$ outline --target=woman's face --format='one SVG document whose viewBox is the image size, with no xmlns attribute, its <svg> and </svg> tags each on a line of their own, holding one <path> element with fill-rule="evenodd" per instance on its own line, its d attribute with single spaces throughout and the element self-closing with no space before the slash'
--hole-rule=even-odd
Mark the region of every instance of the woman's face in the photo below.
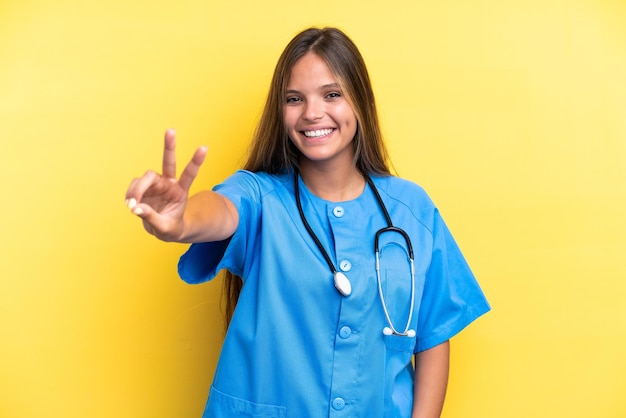
<svg viewBox="0 0 626 418">
<path fill-rule="evenodd" d="M 291 71 L 286 90 L 283 108 L 283 113 L 286 129 L 290 139 L 302 154 L 300 163 L 326 164 L 330 163 L 347 164 L 353 164 L 353 149 L 352 142 L 357 130 L 357 119 L 338 82 L 325 62 L 316 54 L 309 52 L 297 61 Z"/>
</svg>

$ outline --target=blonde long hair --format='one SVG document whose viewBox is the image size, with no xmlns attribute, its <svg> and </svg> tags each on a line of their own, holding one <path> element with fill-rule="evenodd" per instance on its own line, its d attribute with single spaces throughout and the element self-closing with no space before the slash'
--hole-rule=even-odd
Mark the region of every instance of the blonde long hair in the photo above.
<svg viewBox="0 0 626 418">
<path fill-rule="evenodd" d="M 299 152 L 290 140 L 284 126 L 283 113 L 286 87 L 292 69 L 296 62 L 306 54 L 312 52 L 324 60 L 338 81 L 355 114 L 357 121 L 357 131 L 353 141 L 355 165 L 364 174 L 389 175 L 388 154 L 383 141 L 372 87 L 367 69 L 359 50 L 346 34 L 336 28 L 309 28 L 296 35 L 285 48 L 278 61 L 274 72 L 265 106 L 253 137 L 244 169 L 255 172 L 277 173 L 298 168 Z M 242 286 L 242 279 L 227 271 L 224 280 L 225 322 L 228 327 L 236 306 Z"/>
</svg>

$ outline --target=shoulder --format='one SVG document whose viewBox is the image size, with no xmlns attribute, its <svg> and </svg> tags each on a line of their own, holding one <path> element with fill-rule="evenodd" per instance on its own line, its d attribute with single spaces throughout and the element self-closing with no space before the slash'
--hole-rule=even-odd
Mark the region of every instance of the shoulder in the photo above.
<svg viewBox="0 0 626 418">
<path fill-rule="evenodd" d="M 395 176 L 379 176 L 371 178 L 380 191 L 399 204 L 408 206 L 412 208 L 431 209 L 435 209 L 434 203 L 424 188 L 415 182 Z"/>
<path fill-rule="evenodd" d="M 291 179 L 290 175 L 286 172 L 275 174 L 269 174 L 265 172 L 253 172 L 245 170 L 238 170 L 228 177 L 220 184 L 214 187 L 214 190 L 219 193 L 230 194 L 235 193 L 244 194 L 261 197 L 275 191 L 289 186 Z"/>
<path fill-rule="evenodd" d="M 394 176 L 384 176 L 380 177 L 371 177 L 378 189 L 381 197 L 394 217 L 399 220 L 403 220 L 407 221 L 411 219 L 416 222 L 427 230 L 432 234 L 435 229 L 435 225 L 440 215 L 437 207 L 431 198 L 423 187 L 412 181 Z"/>
</svg>

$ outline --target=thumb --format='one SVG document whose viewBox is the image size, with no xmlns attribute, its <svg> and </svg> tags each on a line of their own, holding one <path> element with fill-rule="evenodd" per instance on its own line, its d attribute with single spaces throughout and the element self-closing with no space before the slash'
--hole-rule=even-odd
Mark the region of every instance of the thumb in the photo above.
<svg viewBox="0 0 626 418">
<path fill-rule="evenodd" d="M 141 219 L 145 230 L 150 234 L 160 238 L 159 231 L 157 227 L 154 223 L 156 222 L 155 217 L 157 214 L 149 205 L 141 204 L 135 204 L 131 210 L 132 213 Z"/>
<path fill-rule="evenodd" d="M 131 211 L 132 213 L 145 220 L 152 216 L 153 210 L 149 205 L 142 204 L 137 202 L 133 197 L 127 201 L 127 206 Z"/>
</svg>

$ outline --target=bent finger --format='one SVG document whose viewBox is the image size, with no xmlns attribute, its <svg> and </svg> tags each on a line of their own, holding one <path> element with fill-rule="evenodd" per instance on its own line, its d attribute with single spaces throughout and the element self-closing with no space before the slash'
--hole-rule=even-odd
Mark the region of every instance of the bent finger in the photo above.
<svg viewBox="0 0 626 418">
<path fill-rule="evenodd" d="M 128 189 L 126 195 L 127 205 L 129 200 L 133 199 L 137 202 L 140 202 L 148 189 L 157 183 L 158 183 L 161 177 L 158 173 L 150 170 L 145 173 L 142 177 L 134 179 Z"/>
<path fill-rule="evenodd" d="M 131 182 L 126 192 L 125 197 L 127 204 L 128 204 L 129 199 L 133 198 L 135 195 L 135 190 L 137 181 L 140 179 L 134 178 Z"/>
</svg>

